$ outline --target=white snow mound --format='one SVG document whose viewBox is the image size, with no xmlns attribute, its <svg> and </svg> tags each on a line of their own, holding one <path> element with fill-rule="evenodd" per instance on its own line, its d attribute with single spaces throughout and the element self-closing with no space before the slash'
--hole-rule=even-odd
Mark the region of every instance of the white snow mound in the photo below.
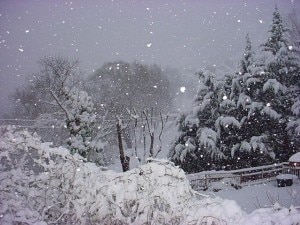
<svg viewBox="0 0 300 225">
<path fill-rule="evenodd" d="M 289 158 L 289 162 L 300 162 L 300 152 L 296 153 Z"/>
</svg>

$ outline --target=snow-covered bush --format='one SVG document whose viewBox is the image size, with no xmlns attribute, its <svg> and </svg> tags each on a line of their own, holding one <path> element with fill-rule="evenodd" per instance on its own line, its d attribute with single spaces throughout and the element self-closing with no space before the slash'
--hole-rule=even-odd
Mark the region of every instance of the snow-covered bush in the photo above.
<svg viewBox="0 0 300 225">
<path fill-rule="evenodd" d="M 87 204 L 90 200 L 84 196 L 89 190 L 84 187 L 89 183 L 84 179 L 90 179 L 101 182 L 103 179 L 103 174 L 101 168 L 89 163 L 83 163 L 83 158 L 77 154 L 71 155 L 67 149 L 61 147 L 57 148 L 51 148 L 49 143 L 42 143 L 36 134 L 32 134 L 27 131 L 17 131 L 12 127 L 1 127 L 0 156 L 1 167 L 0 168 L 0 224 L 14 224 L 18 223 L 31 224 L 40 221 L 45 221 L 50 224 L 52 223 L 59 224 L 84 224 L 88 221 Z"/>
<path fill-rule="evenodd" d="M 57 101 L 60 106 L 64 111 L 66 115 L 66 127 L 68 131 L 69 135 L 67 142 L 69 148 L 72 154 L 77 153 L 85 158 L 90 162 L 93 162 L 101 166 L 105 165 L 105 156 L 104 151 L 105 145 L 100 138 L 94 138 L 92 134 L 95 123 L 96 116 L 94 110 L 94 105 L 91 98 L 87 92 L 78 90 L 77 88 L 73 88 L 70 90 L 65 87 L 64 92 L 66 100 L 64 103 L 60 103 L 58 99 Z"/>
<path fill-rule="evenodd" d="M 300 220 L 300 216 L 294 208 L 261 209 L 247 216 L 240 208 L 235 201 L 201 195 L 192 190 L 183 171 L 169 161 L 149 159 L 148 163 L 137 168 L 123 173 L 117 173 L 110 171 L 106 171 L 92 163 L 84 162 L 84 158 L 77 154 L 71 155 L 67 149 L 60 147 L 56 148 L 50 147 L 50 143 L 42 143 L 37 135 L 24 131 L 17 131 L 12 127 L 0 127 L 0 138 L 0 224 L 33 224 L 37 225 L 58 224 L 114 224 L 151 225 L 162 224 L 166 225 L 227 224 L 262 224 L 258 221 L 265 221 L 270 224 L 295 224 Z"/>
<path fill-rule="evenodd" d="M 95 116 L 93 113 L 93 108 L 94 106 L 90 96 L 84 91 L 80 91 L 74 87 L 72 90 L 65 90 L 65 94 L 67 100 L 65 104 L 67 118 L 66 123 L 66 127 L 70 133 L 70 137 L 68 138 L 67 143 L 70 147 L 72 154 L 77 153 L 85 157 L 87 157 L 89 150 L 89 144 L 91 140 L 91 131 L 92 125 L 95 121 Z"/>
</svg>

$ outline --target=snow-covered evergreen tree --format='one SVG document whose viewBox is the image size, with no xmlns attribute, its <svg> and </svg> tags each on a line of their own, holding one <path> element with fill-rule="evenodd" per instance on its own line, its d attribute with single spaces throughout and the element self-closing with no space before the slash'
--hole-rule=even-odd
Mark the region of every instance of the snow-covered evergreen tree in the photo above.
<svg viewBox="0 0 300 225">
<path fill-rule="evenodd" d="M 254 53 L 252 49 L 252 44 L 249 35 L 249 33 L 247 33 L 246 36 L 246 46 L 244 51 L 242 60 L 240 61 L 239 70 L 239 74 L 251 73 L 250 72 L 251 66 L 253 66 L 254 58 Z"/>
<path fill-rule="evenodd" d="M 286 29 L 281 16 L 276 6 L 273 16 L 273 21 L 269 33 L 270 35 L 266 42 L 261 47 L 264 52 L 268 53 L 264 63 L 265 63 L 265 69 L 267 74 L 267 78 L 275 79 L 282 84 L 289 86 L 295 83 L 295 81 L 299 80 L 299 49 L 289 40 L 288 29 Z"/>
<path fill-rule="evenodd" d="M 299 151 L 300 147 L 300 77 L 295 77 L 294 84 L 290 86 L 290 89 L 292 93 L 293 106 L 292 104 L 291 109 L 292 114 L 289 118 L 289 121 L 287 125 L 288 134 L 289 134 L 293 148 L 297 151 Z M 299 71 L 298 69 L 299 73 L 300 75 L 300 69 Z"/>
<path fill-rule="evenodd" d="M 78 153 L 84 157 L 86 157 L 89 146 L 91 139 L 91 127 L 95 120 L 95 116 L 93 113 L 93 108 L 94 106 L 91 100 L 87 93 L 83 91 L 79 91 L 78 89 L 74 89 L 70 91 L 66 91 L 66 97 L 67 101 L 66 104 L 68 108 L 67 112 L 68 114 L 66 124 L 67 128 L 70 132 L 70 136 L 67 142 L 70 147 L 72 153 Z"/>
<path fill-rule="evenodd" d="M 179 135 L 172 147 L 170 152 L 170 156 L 176 163 L 180 164 L 182 168 L 188 172 L 192 172 L 196 171 L 222 167 L 221 161 L 227 158 L 223 151 L 225 151 L 225 143 L 222 139 L 227 127 L 235 126 L 238 122 L 234 120 L 234 118 L 221 114 L 222 112 L 230 109 L 232 103 L 228 100 L 227 102 L 226 84 L 224 81 L 216 80 L 214 74 L 208 71 L 202 71 L 197 74 L 199 76 L 200 84 L 197 97 L 195 98 L 193 110 L 189 114 L 181 116 L 178 123 L 179 125 Z"/>
<path fill-rule="evenodd" d="M 84 91 L 80 91 L 74 87 L 72 90 L 65 90 L 65 96 L 67 100 L 64 105 L 65 111 L 67 115 L 66 123 L 66 127 L 68 130 L 70 135 L 67 140 L 71 153 L 73 154 L 77 153 L 84 157 L 89 161 L 96 162 L 97 164 L 104 165 L 104 159 L 103 150 L 104 144 L 100 141 L 92 140 L 92 129 L 95 122 L 94 105 L 92 101 L 90 96 Z"/>
<path fill-rule="evenodd" d="M 266 152 L 271 156 L 281 161 L 286 160 L 295 148 L 294 143 L 290 141 L 286 131 L 287 123 L 290 117 L 293 95 L 295 95 L 290 80 L 296 82 L 299 69 L 296 51 L 290 46 L 286 34 L 286 30 L 283 25 L 281 17 L 276 6 L 273 16 L 273 22 L 269 31 L 270 35 L 265 44 L 261 45 L 262 49 L 259 55 L 253 62 L 247 65 L 251 65 L 244 74 L 241 71 L 233 80 L 231 96 L 232 99 L 237 99 L 237 118 L 241 121 L 240 138 L 241 142 L 236 144 L 232 150 L 232 153 L 250 151 Z M 243 57 L 240 70 L 245 72 L 244 63 L 245 57 Z M 247 39 L 247 46 L 244 52 L 247 52 L 249 41 Z M 295 123 L 289 127 L 294 127 Z"/>
<path fill-rule="evenodd" d="M 246 47 L 237 72 L 232 76 L 228 75 L 222 80 L 216 80 L 211 73 L 203 72 L 199 73 L 200 83 L 201 85 L 191 113 L 182 117 L 180 121 L 180 134 L 171 151 L 172 159 L 188 171 L 218 168 L 224 168 L 227 163 L 233 168 L 256 166 L 274 162 L 274 160 L 281 161 L 286 161 L 299 146 L 299 135 L 300 119 L 299 80 L 300 62 L 298 49 L 290 44 L 280 15 L 276 6 L 273 16 L 273 22 L 269 31 L 270 35 L 266 43 L 262 44 L 260 54 L 255 58 L 249 35 L 246 36 Z"/>
<path fill-rule="evenodd" d="M 294 142 L 290 140 L 286 131 L 287 124 L 290 119 L 292 101 L 295 94 L 294 89 L 291 84 L 297 82 L 299 74 L 299 62 L 296 49 L 290 45 L 280 14 L 276 6 L 273 16 L 273 20 L 270 31 L 270 35 L 266 42 L 261 45 L 261 51 L 259 55 L 252 63 L 251 67 L 246 73 L 242 73 L 233 80 L 232 98 L 238 99 L 237 103 L 239 118 L 241 123 L 240 142 L 232 149 L 232 153 L 245 150 L 252 151 L 256 149 L 259 152 L 267 152 L 271 156 L 281 161 L 287 160 L 295 148 Z M 240 71 L 246 71 L 243 67 L 245 63 L 241 63 Z M 295 123 L 290 126 L 291 130 Z M 247 47 L 249 42 L 247 40 Z"/>
<path fill-rule="evenodd" d="M 268 120 L 269 118 L 263 118 L 261 112 L 263 104 L 260 97 L 262 90 L 262 80 L 258 69 L 256 67 L 258 63 L 255 61 L 254 54 L 252 50 L 251 42 L 248 33 L 246 36 L 246 45 L 242 59 L 239 65 L 238 71 L 232 80 L 232 84 L 230 98 L 236 105 L 233 115 L 240 123 L 240 127 L 237 131 L 237 135 L 238 137 L 236 143 L 231 148 L 231 158 L 234 164 L 241 164 L 247 167 L 250 166 L 255 166 L 272 162 L 270 156 L 275 157 L 271 147 L 268 143 L 268 139 L 263 128 L 265 119 Z M 263 67 L 263 62 L 260 62 L 260 66 Z"/>
<path fill-rule="evenodd" d="M 293 104 L 297 102 L 297 97 L 299 94 L 296 87 L 299 82 L 300 76 L 300 63 L 299 52 L 296 46 L 291 45 L 287 34 L 287 30 L 284 26 L 282 18 L 276 6 L 273 16 L 273 21 L 269 33 L 270 35 L 265 44 L 262 45 L 262 50 L 267 53 L 263 61 L 264 63 L 263 69 L 260 73 L 263 87 L 260 96 L 261 101 L 263 104 L 261 113 L 268 117 L 266 125 L 263 130 L 267 130 L 269 134 L 269 141 L 271 142 L 277 157 L 281 160 L 287 160 L 292 153 L 297 148 L 287 135 L 286 128 L 291 116 L 291 109 Z"/>
<path fill-rule="evenodd" d="M 291 108 L 292 116 L 291 114 L 290 120 L 287 126 L 288 133 L 291 139 L 291 141 L 295 149 L 300 148 L 300 80 L 299 59 L 298 64 L 295 75 L 291 79 L 291 85 L 290 89 L 293 94 L 292 98 L 293 100 L 293 104 Z M 295 58 L 300 56 L 300 49 L 299 51 L 300 43 L 300 32 L 299 13 L 298 15 L 295 9 L 293 12 L 289 14 L 286 22 L 289 28 L 288 32 L 291 39 L 289 50 L 293 52 Z"/>
</svg>

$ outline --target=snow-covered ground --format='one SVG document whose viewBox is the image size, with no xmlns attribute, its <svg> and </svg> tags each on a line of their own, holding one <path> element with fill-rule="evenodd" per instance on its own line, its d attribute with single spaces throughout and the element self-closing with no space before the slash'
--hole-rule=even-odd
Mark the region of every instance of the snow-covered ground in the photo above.
<svg viewBox="0 0 300 225">
<path fill-rule="evenodd" d="M 122 172 L 106 171 L 92 163 L 84 162 L 85 160 L 77 154 L 71 155 L 68 149 L 61 147 L 51 147 L 50 143 L 42 143 L 39 137 L 26 131 L 18 131 L 13 128 L 9 127 L 0 129 L 0 161 L 4 162 L 0 167 L 0 190 L 5 190 L 0 193 L 0 224 L 32 224 L 36 225 L 59 224 L 120 224 L 125 225 L 158 224 L 196 225 L 200 224 L 213 225 L 219 224 L 236 225 L 294 225 L 300 223 L 300 213 L 298 208 L 290 205 L 299 206 L 299 180 L 291 187 L 277 188 L 275 183 L 270 183 L 263 185 L 243 187 L 239 190 L 224 189 L 215 193 L 200 193 L 192 190 L 183 170 L 167 160 L 153 159 L 142 165 L 123 173 Z"/>
<path fill-rule="evenodd" d="M 246 186 L 241 189 L 237 190 L 232 188 L 224 189 L 218 192 L 213 192 L 213 194 L 222 198 L 225 199 L 235 200 L 241 207 L 245 212 L 250 213 L 259 208 L 270 207 L 277 203 L 282 206 L 288 208 L 292 205 L 300 210 L 300 180 L 294 180 L 293 185 L 288 187 L 277 187 L 277 182 L 275 181 L 268 182 L 264 184 Z M 208 193 L 206 190 L 201 193 Z"/>
</svg>

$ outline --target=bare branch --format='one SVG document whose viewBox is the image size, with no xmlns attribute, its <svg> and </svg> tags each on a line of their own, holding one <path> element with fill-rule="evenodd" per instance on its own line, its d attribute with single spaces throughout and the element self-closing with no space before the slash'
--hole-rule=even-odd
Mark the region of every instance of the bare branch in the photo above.
<svg viewBox="0 0 300 225">
<path fill-rule="evenodd" d="M 149 153 L 149 157 L 153 157 L 153 153 L 154 139 L 154 131 L 150 129 L 150 126 L 149 121 L 147 115 L 145 111 L 143 111 L 143 112 L 145 116 L 149 132 L 150 138 L 150 146 Z M 152 119 L 151 120 L 152 122 Z"/>
<path fill-rule="evenodd" d="M 69 115 L 68 110 L 64 107 L 65 106 L 61 104 L 58 98 L 52 90 L 50 92 L 53 97 L 59 106 L 65 113 L 66 116 L 69 120 Z"/>
<path fill-rule="evenodd" d="M 161 139 L 163 131 L 165 127 L 166 122 L 167 123 L 169 116 L 170 115 L 167 115 L 165 121 L 163 119 L 162 112 L 160 111 L 161 128 L 161 130 L 159 136 L 160 145 L 158 151 L 155 156 L 155 159 L 160 152 L 161 152 L 162 148 L 162 139 Z"/>
</svg>

